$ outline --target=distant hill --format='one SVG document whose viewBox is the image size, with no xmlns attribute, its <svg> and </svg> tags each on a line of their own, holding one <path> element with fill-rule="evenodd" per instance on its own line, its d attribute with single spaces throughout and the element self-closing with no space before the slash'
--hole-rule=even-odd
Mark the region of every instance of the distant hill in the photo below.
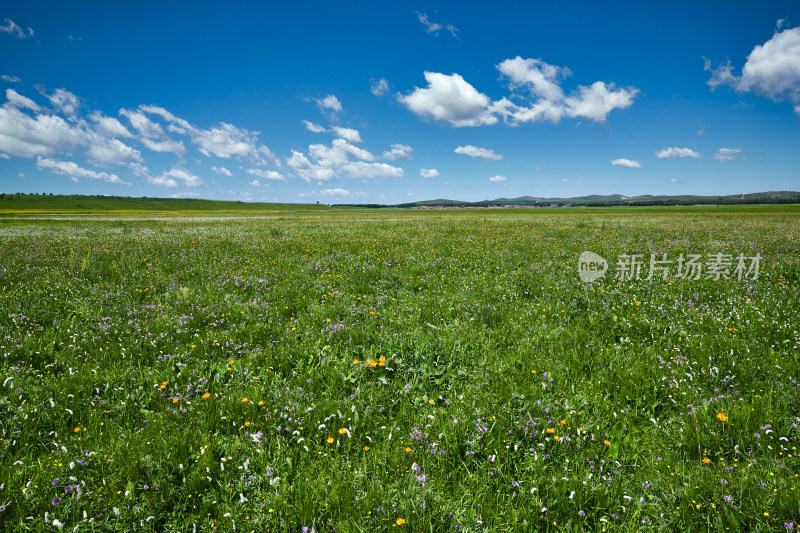
<svg viewBox="0 0 800 533">
<path fill-rule="evenodd" d="M 445 199 L 430 200 L 392 205 L 362 204 L 347 204 L 348 207 L 370 207 L 431 209 L 432 208 L 479 208 L 502 207 L 581 207 L 649 206 L 712 205 L 777 204 L 793 204 L 800 203 L 800 192 L 792 191 L 770 191 L 764 192 L 718 196 L 682 195 L 656 195 L 624 196 L 619 194 L 605 195 L 592 195 L 577 197 L 541 197 L 525 196 L 514 198 L 504 198 L 475 202 L 469 202 Z"/>
<path fill-rule="evenodd" d="M 135 197 L 65 195 L 29 194 L 5 194 L 0 194 L 0 214 L 41 213 L 112 213 L 163 212 L 227 212 L 329 210 L 329 206 L 322 204 L 299 204 L 257 203 L 215 200 Z"/>
</svg>

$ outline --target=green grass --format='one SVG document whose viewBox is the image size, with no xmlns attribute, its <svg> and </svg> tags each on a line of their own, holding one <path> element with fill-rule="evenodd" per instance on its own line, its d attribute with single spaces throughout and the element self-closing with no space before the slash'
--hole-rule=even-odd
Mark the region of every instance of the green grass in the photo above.
<svg viewBox="0 0 800 533">
<path fill-rule="evenodd" d="M 238 215 L 5 217 L 0 228 L 0 531 L 49 531 L 61 524 L 69 531 L 232 531 L 397 531 L 775 531 L 800 521 L 798 430 L 800 234 L 797 211 L 783 206 L 740 206 L 706 211 L 625 208 L 604 210 L 340 211 Z M 619 254 L 761 254 L 759 279 L 612 279 Z M 578 256 L 588 249 L 608 259 L 612 270 L 600 281 L 588 285 L 577 278 Z"/>
<path fill-rule="evenodd" d="M 25 195 L 24 197 L 4 198 L 0 199 L 0 214 L 89 213 L 185 212 L 252 212 L 275 211 L 317 211 L 330 209 L 327 205 L 313 204 L 286 204 L 194 199 L 87 196 L 61 196 Z"/>
</svg>

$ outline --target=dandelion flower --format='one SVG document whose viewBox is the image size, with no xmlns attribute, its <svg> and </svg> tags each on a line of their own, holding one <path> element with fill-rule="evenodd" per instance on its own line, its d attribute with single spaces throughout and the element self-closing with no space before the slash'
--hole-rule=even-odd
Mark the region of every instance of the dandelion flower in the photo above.
<svg viewBox="0 0 800 533">
<path fill-rule="evenodd" d="M 251 422 L 247 421 L 244 423 L 245 427 L 249 427 L 251 424 Z"/>
<path fill-rule="evenodd" d="M 207 393 L 204 393 L 202 397 L 205 399 L 208 399 L 210 397 L 210 393 L 206 392 Z"/>
<path fill-rule="evenodd" d="M 702 460 L 703 463 L 707 464 L 711 462 L 711 461 L 708 457 L 704 457 Z"/>
<path fill-rule="evenodd" d="M 555 433 L 555 429 L 553 428 L 547 428 L 546 432 L 549 434 L 551 434 Z"/>
<path fill-rule="evenodd" d="M 610 446 L 611 442 L 607 439 L 606 439 L 603 441 L 606 446 Z"/>
<path fill-rule="evenodd" d="M 166 388 L 168 383 L 167 381 L 163 381 L 160 386 L 161 389 L 165 389 Z"/>
<path fill-rule="evenodd" d="M 725 422 L 729 419 L 725 413 L 718 413 L 716 416 L 720 421 Z"/>
<path fill-rule="evenodd" d="M 75 429 L 74 427 L 74 432 L 77 433 L 78 433 L 82 430 L 81 429 L 80 427 L 76 427 Z"/>
<path fill-rule="evenodd" d="M 396 525 L 401 526 L 405 524 L 405 520 L 401 517 L 397 519 L 396 524 Z"/>
<path fill-rule="evenodd" d="M 435 403 L 434 399 L 429 399 L 429 404 L 431 404 L 431 405 Z"/>
<path fill-rule="evenodd" d="M 343 435 L 347 433 L 347 430 L 345 428 L 341 428 L 338 430 L 339 434 Z"/>
<path fill-rule="evenodd" d="M 177 398 L 173 398 L 173 403 L 178 403 L 179 399 Z"/>
<path fill-rule="evenodd" d="M 328 437 L 326 441 L 328 444 L 332 444 L 334 441 L 333 437 Z"/>
<path fill-rule="evenodd" d="M 264 401 L 262 400 L 263 401 L 259 401 L 258 404 L 259 406 L 263 406 L 264 405 Z"/>
<path fill-rule="evenodd" d="M 353 361 L 353 365 L 355 365 L 359 364 L 360 361 L 358 359 L 354 359 Z"/>
<path fill-rule="evenodd" d="M 242 403 L 247 403 L 249 401 L 248 398 L 244 397 L 246 398 L 244 398 L 240 401 L 242 401 Z"/>
<path fill-rule="evenodd" d="M 561 438 L 557 435 L 553 435 L 555 436 L 553 437 L 555 441 L 557 441 Z"/>
<path fill-rule="evenodd" d="M 369 446 L 365 446 L 363 447 L 364 451 L 369 451 L 370 447 L 369 449 Z"/>
<path fill-rule="evenodd" d="M 409 447 L 406 447 L 404 451 L 407 453 L 409 453 L 413 450 Z"/>
</svg>

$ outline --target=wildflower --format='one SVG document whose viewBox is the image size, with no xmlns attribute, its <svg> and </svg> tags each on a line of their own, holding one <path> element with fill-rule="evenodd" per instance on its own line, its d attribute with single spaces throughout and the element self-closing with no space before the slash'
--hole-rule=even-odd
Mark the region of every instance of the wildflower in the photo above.
<svg viewBox="0 0 800 533">
<path fill-rule="evenodd" d="M 263 406 L 264 405 L 264 401 L 262 400 L 263 401 L 259 401 L 258 404 L 259 406 Z"/>
<path fill-rule="evenodd" d="M 360 361 L 358 359 L 354 359 L 353 361 L 353 365 L 355 365 L 359 364 Z"/>
<path fill-rule="evenodd" d="M 385 357 L 383 356 L 379 357 L 378 366 L 384 367 L 385 365 Z"/>
<path fill-rule="evenodd" d="M 247 421 L 244 423 L 245 427 L 248 427 L 252 424 L 248 421 Z"/>
<path fill-rule="evenodd" d="M 413 450 L 409 447 L 406 447 L 404 451 L 407 453 L 409 453 Z"/>
<path fill-rule="evenodd" d="M 547 428 L 546 432 L 549 434 L 555 433 L 555 429 L 553 428 Z"/>
<path fill-rule="evenodd" d="M 179 399 L 177 398 L 173 398 L 173 403 L 178 403 L 179 401 Z"/>
<path fill-rule="evenodd" d="M 59 482 L 59 478 L 54 478 L 51 483 L 54 486 L 58 484 Z"/>
<path fill-rule="evenodd" d="M 603 441 L 606 446 L 610 446 L 611 442 L 607 439 L 606 439 Z"/>
<path fill-rule="evenodd" d="M 341 428 L 338 430 L 339 434 L 343 435 L 347 433 L 347 430 L 345 428 Z"/>
<path fill-rule="evenodd" d="M 228 363 L 229 365 L 233 365 L 234 364 L 234 360 L 229 360 Z"/>
<path fill-rule="evenodd" d="M 555 441 L 557 441 L 561 438 L 557 435 L 553 435 L 555 436 L 553 437 Z"/>
<path fill-rule="evenodd" d="M 53 506 L 56 506 L 60 504 L 62 500 L 58 497 L 55 497 L 51 502 Z"/>
<path fill-rule="evenodd" d="M 562 419 L 559 423 L 561 425 L 565 425 L 567 423 L 566 419 Z"/>
<path fill-rule="evenodd" d="M 435 403 L 434 398 L 433 400 L 432 398 L 428 400 L 429 404 L 431 404 L 431 405 Z"/>
<path fill-rule="evenodd" d="M 81 429 L 80 427 L 76 427 L 75 429 L 74 427 L 74 432 L 77 433 L 78 433 L 82 430 Z"/>
<path fill-rule="evenodd" d="M 583 510 L 579 510 L 578 515 L 578 516 L 583 517 L 585 517 L 585 512 Z"/>
<path fill-rule="evenodd" d="M 702 460 L 703 463 L 707 464 L 711 462 L 711 461 L 708 457 L 704 457 Z"/>
<path fill-rule="evenodd" d="M 733 499 L 731 495 L 725 495 L 723 496 L 724 500 L 728 503 L 730 503 L 734 500 Z"/>
<path fill-rule="evenodd" d="M 375 361 L 376 360 L 370 359 L 366 362 L 366 365 L 371 367 L 374 368 L 377 366 L 377 362 Z"/>
<path fill-rule="evenodd" d="M 401 517 L 397 519 L 396 524 L 396 525 L 401 526 L 405 524 L 405 520 Z"/>
<path fill-rule="evenodd" d="M 725 422 L 728 420 L 727 414 L 719 412 L 716 416 L 720 421 Z"/>
<path fill-rule="evenodd" d="M 787 530 L 793 530 L 794 528 L 794 523 L 792 522 L 788 522 L 784 523 L 784 528 Z"/>
<path fill-rule="evenodd" d="M 210 393 L 206 392 L 207 393 L 204 393 L 202 397 L 205 399 L 208 399 L 210 397 Z"/>
<path fill-rule="evenodd" d="M 247 403 L 249 401 L 248 398 L 244 397 L 246 398 L 244 398 L 240 401 L 242 401 L 242 403 Z"/>
<path fill-rule="evenodd" d="M 168 383 L 167 381 L 163 381 L 160 386 L 161 389 L 165 389 L 166 388 Z"/>
<path fill-rule="evenodd" d="M 364 451 L 368 451 L 370 449 L 369 446 L 365 446 L 363 447 Z"/>
<path fill-rule="evenodd" d="M 411 467 L 411 470 L 416 473 L 420 472 L 421 471 L 421 467 L 415 462 L 414 462 Z"/>
<path fill-rule="evenodd" d="M 334 441 L 335 440 L 331 437 L 328 437 L 326 441 L 328 444 L 332 444 Z"/>
</svg>

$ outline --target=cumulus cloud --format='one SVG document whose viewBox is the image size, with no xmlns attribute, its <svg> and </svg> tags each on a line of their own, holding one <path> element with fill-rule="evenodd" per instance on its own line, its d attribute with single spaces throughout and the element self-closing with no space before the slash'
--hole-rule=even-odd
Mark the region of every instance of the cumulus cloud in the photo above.
<svg viewBox="0 0 800 533">
<path fill-rule="evenodd" d="M 775 101 L 787 100 L 793 104 L 795 112 L 800 112 L 800 27 L 784 29 L 783 20 L 780 20 L 773 37 L 761 45 L 756 45 L 748 56 L 741 74 L 737 76 L 729 58 L 714 69 L 710 60 L 705 59 L 704 69 L 711 72 L 711 77 L 706 83 L 713 89 L 726 84 L 741 93 L 749 92 L 770 98 Z"/>
<path fill-rule="evenodd" d="M 5 104 L 0 109 L 0 151 L 10 155 L 28 158 L 40 155 L 48 156 L 60 151 L 69 151 L 88 142 L 89 137 L 86 131 L 79 126 L 70 124 L 65 120 L 57 115 L 41 114 L 32 117 L 11 105 Z"/>
<path fill-rule="evenodd" d="M 243 169 L 247 174 L 261 178 L 276 181 L 281 181 L 285 183 L 286 179 L 283 175 L 276 171 L 270 170 L 265 170 L 257 168 L 251 168 L 249 169 Z"/>
<path fill-rule="evenodd" d="M 212 166 L 211 170 L 219 174 L 224 175 L 228 177 L 232 177 L 232 172 L 226 168 L 224 167 L 220 167 Z"/>
<path fill-rule="evenodd" d="M 453 152 L 476 158 L 481 158 L 489 160 L 503 160 L 503 155 L 495 154 L 493 150 L 470 145 L 458 146 Z"/>
<path fill-rule="evenodd" d="M 31 99 L 20 94 L 9 87 L 6 91 L 6 95 L 8 102 L 6 105 L 18 108 L 25 108 L 30 109 L 36 112 L 40 111 L 41 107 Z"/>
<path fill-rule="evenodd" d="M 316 181 L 321 182 L 327 181 L 340 177 L 363 178 L 398 178 L 403 176 L 403 169 L 383 163 L 374 163 L 375 156 L 368 151 L 353 145 L 344 139 L 338 138 L 333 141 L 331 145 L 315 144 L 309 146 L 307 155 L 295 150 L 292 151 L 292 156 L 287 159 L 287 165 L 301 178 L 308 182 Z M 350 161 L 351 156 L 360 161 Z"/>
<path fill-rule="evenodd" d="M 259 180 L 253 180 L 248 184 L 250 185 L 257 188 L 260 188 L 262 184 L 261 183 Z"/>
<path fill-rule="evenodd" d="M 133 162 L 143 162 L 140 151 L 127 145 L 115 138 L 108 138 L 96 135 L 90 143 L 87 153 L 88 157 L 96 164 L 101 165 L 127 165 Z"/>
<path fill-rule="evenodd" d="M 326 131 L 325 127 L 322 126 L 311 122 L 306 120 L 302 120 L 303 123 L 309 131 L 316 133 L 320 133 Z"/>
<path fill-rule="evenodd" d="M 424 76 L 428 84 L 427 88 L 416 88 L 405 96 L 399 95 L 398 100 L 423 119 L 432 119 L 436 121 L 445 122 L 455 127 L 489 125 L 497 123 L 498 119 L 493 113 L 490 107 L 492 103 L 489 97 L 478 91 L 458 74 L 449 75 L 432 72 L 425 72 Z"/>
<path fill-rule="evenodd" d="M 324 189 L 319 191 L 315 190 L 307 193 L 299 193 L 298 197 L 320 197 L 318 196 L 327 197 L 365 197 L 368 195 L 364 192 L 352 192 L 348 190 L 340 188 L 332 188 L 328 189 Z"/>
<path fill-rule="evenodd" d="M 166 138 L 162 140 L 156 141 L 146 137 L 142 137 L 141 142 L 149 149 L 156 152 L 170 152 L 179 155 L 183 155 L 186 150 L 183 141 L 175 141 L 174 139 Z"/>
<path fill-rule="evenodd" d="M 430 72 L 425 72 L 428 88 L 416 88 L 408 94 L 398 96 L 398 100 L 421 118 L 445 122 L 455 127 L 489 125 L 496 123 L 501 116 L 505 123 L 514 126 L 522 123 L 548 121 L 558 123 L 564 117 L 588 119 L 597 123 L 604 123 L 612 110 L 630 108 L 639 90 L 635 88 L 619 88 L 614 84 L 597 81 L 587 86 L 579 85 L 576 91 L 566 94 L 561 86 L 562 81 L 572 75 L 568 68 L 551 65 L 539 59 L 525 59 L 518 57 L 502 61 L 496 68 L 507 81 L 512 94 L 495 101 L 476 89 L 457 74 L 448 75 Z"/>
<path fill-rule="evenodd" d="M 9 19 L 5 19 L 5 24 L 0 26 L 0 33 L 7 33 L 15 36 L 20 39 L 25 39 L 34 36 L 34 32 L 32 28 L 28 27 L 26 32 L 18 25 L 13 21 Z"/>
<path fill-rule="evenodd" d="M 193 129 L 190 133 L 193 142 L 199 147 L 199 151 L 208 157 L 213 156 L 228 159 L 232 157 L 241 158 L 258 154 L 260 149 L 256 138 L 247 130 L 238 128 L 231 124 L 221 122 L 218 126 L 207 129 Z"/>
<path fill-rule="evenodd" d="M 16 76 L 14 76 L 3 74 L 4 75 L 0 75 L 0 78 L 4 81 L 8 82 L 9 83 L 21 83 L 22 79 Z"/>
<path fill-rule="evenodd" d="M 373 95 L 378 96 L 383 96 L 389 91 L 390 87 L 388 82 L 385 78 L 381 78 L 376 80 L 374 79 L 370 80 L 370 89 Z"/>
<path fill-rule="evenodd" d="M 657 158 L 661 159 L 670 158 L 684 158 L 688 157 L 695 158 L 700 158 L 701 156 L 699 153 L 689 148 L 670 147 L 661 150 L 656 153 Z"/>
<path fill-rule="evenodd" d="M 128 119 L 134 129 L 138 131 L 140 135 L 146 138 L 155 138 L 164 134 L 163 128 L 158 124 L 152 121 L 140 111 L 124 109 L 120 109 L 118 113 Z"/>
<path fill-rule="evenodd" d="M 346 140 L 351 143 L 359 144 L 363 142 L 360 136 L 359 131 L 354 129 L 335 126 L 330 129 L 337 135 L 337 136 Z"/>
<path fill-rule="evenodd" d="M 617 166 L 629 168 L 640 168 L 641 164 L 638 161 L 621 158 L 610 161 L 612 166 Z"/>
<path fill-rule="evenodd" d="M 52 95 L 45 95 L 49 100 L 54 108 L 59 112 L 70 117 L 75 116 L 80 105 L 79 100 L 77 96 L 66 89 L 61 88 L 56 90 Z"/>
<path fill-rule="evenodd" d="M 328 111 L 333 112 L 342 112 L 342 107 L 341 103 L 335 95 L 327 95 L 326 97 L 318 99 L 314 99 L 322 111 L 324 112 Z"/>
<path fill-rule="evenodd" d="M 422 178 L 429 179 L 435 178 L 439 176 L 440 174 L 438 170 L 436 169 L 429 169 L 421 168 L 419 172 L 419 174 Z"/>
<path fill-rule="evenodd" d="M 409 153 L 413 151 L 413 148 L 409 146 L 400 144 L 392 144 L 390 150 L 385 151 L 381 154 L 380 158 L 394 161 L 400 159 L 412 159 L 412 157 Z"/>
<path fill-rule="evenodd" d="M 104 172 L 99 172 L 81 167 L 74 162 L 66 161 L 62 161 L 46 158 L 39 156 L 36 163 L 37 168 L 51 171 L 52 173 L 70 176 L 75 181 L 81 178 L 101 180 L 110 183 L 117 184 L 132 185 L 122 180 L 115 174 L 111 174 Z"/>
<path fill-rule="evenodd" d="M 742 152 L 742 149 L 728 148 L 722 148 L 715 154 L 714 154 L 713 158 L 722 162 L 732 161 L 736 155 Z"/>
<path fill-rule="evenodd" d="M 203 184 L 202 179 L 185 169 L 177 167 L 173 167 L 168 171 L 163 172 L 159 177 L 147 176 L 146 181 L 151 184 L 173 188 L 180 186 L 178 185 L 189 187 L 197 187 Z"/>
<path fill-rule="evenodd" d="M 106 136 L 111 137 L 131 138 L 135 136 L 117 119 L 113 117 L 108 117 L 97 111 L 95 111 L 88 117 L 95 122 L 95 130 L 99 133 Z"/>
<path fill-rule="evenodd" d="M 492 182 L 496 183 L 500 182 L 504 182 L 508 179 L 507 178 L 501 175 L 496 175 L 494 176 L 489 178 L 489 181 Z"/>
</svg>

